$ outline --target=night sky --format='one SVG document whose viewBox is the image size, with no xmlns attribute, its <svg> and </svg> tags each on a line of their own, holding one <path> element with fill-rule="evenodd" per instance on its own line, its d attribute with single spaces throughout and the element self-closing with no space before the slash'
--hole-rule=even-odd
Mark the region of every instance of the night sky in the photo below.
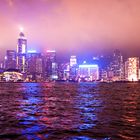
<svg viewBox="0 0 140 140">
<path fill-rule="evenodd" d="M 32 49 L 36 49 L 40 51 L 44 51 L 48 49 L 55 49 L 61 52 L 68 52 L 72 54 L 76 53 L 89 52 L 94 54 L 99 53 L 103 53 L 110 50 L 117 48 L 129 54 L 138 54 L 140 47 L 140 0 L 0 0 L 0 49 L 2 53 L 7 49 L 16 49 L 17 40 L 19 32 L 19 28 L 21 25 L 24 29 L 24 32 L 28 40 L 28 48 Z"/>
</svg>

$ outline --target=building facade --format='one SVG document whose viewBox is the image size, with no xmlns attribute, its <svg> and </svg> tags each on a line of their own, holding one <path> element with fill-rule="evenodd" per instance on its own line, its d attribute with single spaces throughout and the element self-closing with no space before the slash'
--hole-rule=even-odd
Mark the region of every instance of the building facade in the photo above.
<svg viewBox="0 0 140 140">
<path fill-rule="evenodd" d="M 16 69 L 16 51 L 12 50 L 7 50 L 6 52 L 5 63 L 5 67 L 6 71 L 8 69 Z"/>
<path fill-rule="evenodd" d="M 125 76 L 126 80 L 131 81 L 138 81 L 139 79 L 139 58 L 137 57 L 131 57 L 130 59 L 129 57 L 125 63 Z"/>
</svg>

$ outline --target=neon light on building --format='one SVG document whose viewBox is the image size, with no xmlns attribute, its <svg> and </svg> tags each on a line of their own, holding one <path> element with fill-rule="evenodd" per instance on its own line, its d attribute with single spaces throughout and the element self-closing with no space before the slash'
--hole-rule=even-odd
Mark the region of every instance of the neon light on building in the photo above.
<svg viewBox="0 0 140 140">
<path fill-rule="evenodd" d="M 17 82 L 19 80 L 23 80 L 23 75 L 21 73 L 13 71 L 9 72 L 11 71 L 7 71 L 3 73 L 3 78 L 4 78 L 6 82 L 11 81 Z"/>
<path fill-rule="evenodd" d="M 99 69 L 98 65 L 86 65 L 82 64 L 84 65 L 79 65 L 78 76 L 79 79 L 84 79 L 86 81 L 95 81 L 99 79 Z"/>
<path fill-rule="evenodd" d="M 37 51 L 35 50 L 28 50 L 28 53 L 37 53 Z"/>
<path fill-rule="evenodd" d="M 79 68 L 98 68 L 98 65 L 79 65 Z"/>
<path fill-rule="evenodd" d="M 51 53 L 56 52 L 55 50 L 47 50 L 47 53 Z"/>
</svg>

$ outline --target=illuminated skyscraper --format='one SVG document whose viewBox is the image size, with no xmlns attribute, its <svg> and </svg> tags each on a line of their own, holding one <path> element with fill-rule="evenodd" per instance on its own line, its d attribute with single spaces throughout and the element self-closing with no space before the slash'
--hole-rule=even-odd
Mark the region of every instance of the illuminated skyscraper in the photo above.
<svg viewBox="0 0 140 140">
<path fill-rule="evenodd" d="M 125 64 L 125 71 L 126 79 L 129 81 L 138 81 L 139 77 L 139 58 L 137 57 L 131 57 L 130 59 L 129 57 Z"/>
<path fill-rule="evenodd" d="M 29 52 L 28 50 L 27 57 L 27 70 L 28 78 L 31 80 L 41 80 L 43 77 L 43 59 L 41 53 L 38 53 L 34 50 L 35 51 L 31 50 Z"/>
<path fill-rule="evenodd" d="M 69 77 L 70 75 L 69 79 L 72 80 L 76 80 L 77 72 L 77 60 L 76 56 L 71 56 L 70 59 L 70 73 Z"/>
<path fill-rule="evenodd" d="M 56 51 L 54 50 L 47 50 L 45 57 L 45 75 L 46 79 L 53 80 L 59 79 L 58 78 L 58 67 L 56 61 Z"/>
<path fill-rule="evenodd" d="M 24 35 L 22 31 L 21 31 L 19 35 L 17 47 L 17 67 L 20 71 L 21 73 L 25 73 L 27 69 L 26 59 L 27 51 L 27 40 Z"/>
<path fill-rule="evenodd" d="M 7 50 L 5 60 L 5 69 L 16 69 L 16 51 L 12 50 Z"/>
<path fill-rule="evenodd" d="M 122 57 L 121 52 L 118 50 L 115 50 L 113 56 L 112 61 L 110 65 L 110 71 L 114 72 L 113 73 L 113 78 L 112 76 L 113 79 L 111 80 L 116 81 L 123 80 L 124 78 L 124 71 L 123 56 Z"/>
</svg>

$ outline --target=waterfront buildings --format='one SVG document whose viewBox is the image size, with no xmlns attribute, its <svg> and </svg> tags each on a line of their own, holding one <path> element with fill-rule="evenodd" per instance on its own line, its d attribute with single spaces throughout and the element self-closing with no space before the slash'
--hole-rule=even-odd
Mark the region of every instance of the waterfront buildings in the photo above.
<svg viewBox="0 0 140 140">
<path fill-rule="evenodd" d="M 102 56 L 104 55 L 94 57 L 93 56 L 92 61 L 86 63 L 86 61 L 81 65 L 78 64 L 79 60 L 78 60 L 76 55 L 74 55 L 70 56 L 69 61 L 68 61 L 64 63 L 59 62 L 59 66 L 56 56 L 56 51 L 54 50 L 48 50 L 44 53 L 40 53 L 35 51 L 36 50 L 28 50 L 27 52 L 27 40 L 22 30 L 21 31 L 19 35 L 17 46 L 17 51 L 13 50 L 7 50 L 5 58 L 0 65 L 0 69 L 3 71 L 0 73 L 9 69 L 17 69 L 23 76 L 26 82 L 27 81 L 48 81 L 55 80 L 78 81 L 76 80 L 83 81 L 96 81 L 98 80 L 106 82 L 107 81 L 138 81 L 140 78 L 139 62 L 139 58 L 138 57 L 134 57 L 128 58 L 126 62 L 124 64 L 124 58 L 122 54 L 119 50 L 115 50 L 112 57 L 108 56 Z"/>
<path fill-rule="evenodd" d="M 89 63 L 85 61 L 84 62 L 83 64 L 79 65 L 78 63 L 77 56 L 71 56 L 69 62 L 61 63 L 60 61 L 58 66 L 56 55 L 56 51 L 54 50 L 47 50 L 46 53 L 40 53 L 34 50 L 28 50 L 27 52 L 27 41 L 24 37 L 23 33 L 20 33 L 20 38 L 18 44 L 17 53 L 13 50 L 7 50 L 5 60 L 3 64 L 1 66 L 2 71 L 9 69 L 13 69 L 18 68 L 18 71 L 22 74 L 23 74 L 25 82 L 26 81 L 49 81 L 53 80 L 78 81 L 101 81 L 105 82 L 110 81 L 138 81 L 140 76 L 139 71 L 140 73 L 139 63 L 139 59 L 138 57 L 134 57 L 128 58 L 124 64 L 123 57 L 119 51 L 115 51 L 112 59 L 104 57 L 99 57 L 98 61 L 93 61 Z M 16 63 L 16 55 L 17 57 L 17 66 Z"/>
</svg>

